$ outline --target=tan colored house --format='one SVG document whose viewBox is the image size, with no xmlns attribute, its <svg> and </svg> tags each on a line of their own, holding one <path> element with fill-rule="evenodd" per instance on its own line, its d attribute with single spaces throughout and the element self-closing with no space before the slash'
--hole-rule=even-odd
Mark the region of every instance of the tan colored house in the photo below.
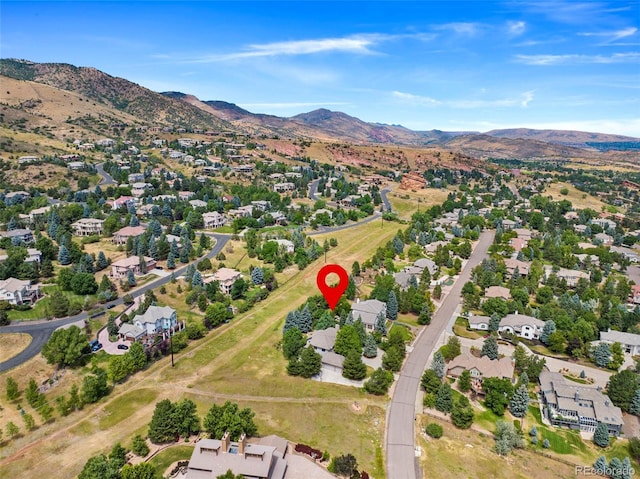
<svg viewBox="0 0 640 479">
<path fill-rule="evenodd" d="M 217 228 L 225 225 L 226 221 L 225 216 L 217 212 L 207 212 L 202 214 L 203 221 L 205 229 Z"/>
<path fill-rule="evenodd" d="M 36 284 L 32 285 L 29 280 L 21 280 L 11 277 L 5 280 L 0 280 L 0 301 L 5 301 L 13 305 L 32 304 L 40 297 L 40 293 L 39 286 Z"/>
<path fill-rule="evenodd" d="M 146 266 L 143 271 L 140 264 L 140 258 L 137 256 L 131 256 L 115 262 L 111 263 L 111 272 L 110 276 L 113 278 L 125 278 L 131 269 L 135 275 L 142 275 L 147 273 L 156 267 L 156 262 L 153 258 L 144 256 L 144 259 Z"/>
<path fill-rule="evenodd" d="M 230 469 L 234 475 L 239 475 L 253 479 L 285 479 L 288 465 L 285 458 L 286 452 L 285 440 L 274 441 L 271 437 L 254 444 L 249 444 L 244 433 L 237 442 L 231 442 L 227 431 L 220 440 L 212 439 L 202 439 L 196 442 L 188 467 L 186 479 L 213 479 L 224 474 Z"/>
<path fill-rule="evenodd" d="M 100 235 L 103 233 L 103 225 L 105 220 L 92 218 L 83 218 L 71 224 L 75 235 L 79 236 L 83 236 Z"/>
<path fill-rule="evenodd" d="M 119 230 L 114 234 L 113 238 L 113 242 L 118 245 L 122 245 L 126 244 L 129 238 L 133 238 L 141 236 L 146 230 L 146 228 L 142 226 L 128 226 Z"/>
<path fill-rule="evenodd" d="M 485 298 L 489 299 L 490 298 L 499 298 L 509 300 L 511 296 L 508 288 L 500 286 L 492 286 L 485 289 Z"/>
<path fill-rule="evenodd" d="M 464 370 L 468 370 L 471 377 L 473 391 L 482 392 L 482 380 L 487 377 L 493 377 L 512 380 L 514 372 L 514 364 L 511 358 L 506 357 L 494 360 L 490 359 L 486 356 L 478 358 L 467 353 L 458 356 L 451 361 L 447 366 L 447 376 L 457 378 L 461 375 Z"/>
<path fill-rule="evenodd" d="M 242 275 L 239 271 L 229 268 L 224 267 L 219 269 L 216 273 L 204 279 L 204 283 L 210 283 L 215 281 L 219 282 L 220 289 L 222 293 L 226 294 L 230 294 L 232 287 L 236 280 L 240 279 Z"/>
</svg>

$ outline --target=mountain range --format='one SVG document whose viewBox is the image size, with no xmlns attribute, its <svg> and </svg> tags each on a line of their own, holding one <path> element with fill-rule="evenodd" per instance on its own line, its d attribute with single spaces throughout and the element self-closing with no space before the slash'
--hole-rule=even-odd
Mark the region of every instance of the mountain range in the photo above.
<svg viewBox="0 0 640 479">
<path fill-rule="evenodd" d="M 627 151 L 602 153 L 590 147 L 588 143 L 639 143 L 640 139 L 616 135 L 575 131 L 519 129 L 495 130 L 483 133 L 475 132 L 414 131 L 401 126 L 366 122 L 341 112 L 320 109 L 290 117 L 252 113 L 232 103 L 221 101 L 203 101 L 192 95 L 179 92 L 155 92 L 122 78 L 114 77 L 92 67 L 79 67 L 62 63 L 36 63 L 24 60 L 0 59 L 0 74 L 8 85 L 9 79 L 47 85 L 52 88 L 76 94 L 81 103 L 83 98 L 92 102 L 95 107 L 110 110 L 112 119 L 130 124 L 164 126 L 231 132 L 248 135 L 362 144 L 387 144 L 434 147 L 464 152 L 477 157 L 576 157 L 597 158 L 605 156 L 621 159 L 637 159 L 637 152 Z M 52 116 L 43 98 L 12 98 L 8 91 L 0 94 L 0 101 L 15 108 L 40 101 L 37 110 L 31 105 L 29 113 L 37 111 L 40 116 Z M 92 115 L 83 108 L 75 114 Z M 75 120 L 69 113 L 67 122 Z"/>
</svg>

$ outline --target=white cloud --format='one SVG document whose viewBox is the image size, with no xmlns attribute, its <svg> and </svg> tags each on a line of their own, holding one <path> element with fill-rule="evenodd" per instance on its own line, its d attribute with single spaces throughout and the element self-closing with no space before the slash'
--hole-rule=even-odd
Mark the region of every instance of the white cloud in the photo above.
<svg viewBox="0 0 640 479">
<path fill-rule="evenodd" d="M 511 98 L 487 100 L 479 99 L 438 100 L 433 98 L 399 91 L 393 91 L 391 96 L 405 103 L 422 106 L 435 107 L 440 106 L 458 109 L 493 108 L 501 108 L 519 107 L 526 108 L 535 96 L 533 91 L 528 91 L 521 94 L 521 98 Z"/>
<path fill-rule="evenodd" d="M 617 53 L 610 55 L 584 55 L 576 54 L 554 55 L 515 55 L 516 62 L 530 65 L 541 66 L 545 66 L 569 64 L 602 64 L 625 63 L 636 63 L 640 62 L 640 52 L 631 52 L 627 53 Z"/>
<path fill-rule="evenodd" d="M 480 24 L 476 23 L 468 22 L 451 22 L 453 23 L 442 24 L 435 27 L 438 30 L 447 30 L 452 31 L 458 35 L 473 36 L 477 35 L 480 31 Z"/>
<path fill-rule="evenodd" d="M 523 21 L 508 21 L 507 24 L 508 31 L 510 35 L 517 36 L 523 34 L 526 29 L 526 23 Z"/>
<path fill-rule="evenodd" d="M 604 44 L 609 44 L 617 41 L 627 37 L 634 36 L 638 32 L 638 28 L 634 27 L 627 28 L 613 31 L 597 32 L 587 32 L 579 33 L 579 35 L 589 37 L 600 37 L 604 38 Z"/>
</svg>

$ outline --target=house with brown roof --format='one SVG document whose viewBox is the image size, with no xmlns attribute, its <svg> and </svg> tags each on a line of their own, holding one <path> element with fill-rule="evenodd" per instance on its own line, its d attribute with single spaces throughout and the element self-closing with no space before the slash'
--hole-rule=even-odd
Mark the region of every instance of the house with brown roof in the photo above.
<svg viewBox="0 0 640 479">
<path fill-rule="evenodd" d="M 224 474 L 230 469 L 234 475 L 239 475 L 253 479 L 284 479 L 287 471 L 286 450 L 282 450 L 281 441 L 274 445 L 274 441 L 269 439 L 269 443 L 248 443 L 244 433 L 237 442 L 231 442 L 227 431 L 220 440 L 212 439 L 202 439 L 196 442 L 187 470 L 186 479 L 213 479 Z"/>
<path fill-rule="evenodd" d="M 485 299 L 495 298 L 499 298 L 509 300 L 511 296 L 508 288 L 500 286 L 491 286 L 485 289 Z"/>
<path fill-rule="evenodd" d="M 236 281 L 242 277 L 241 272 L 230 268 L 222 267 L 212 275 L 204 279 L 204 283 L 210 283 L 214 281 L 218 281 L 220 288 L 221 292 L 225 294 L 230 294 L 233 285 Z"/>
<path fill-rule="evenodd" d="M 150 257 L 144 256 L 144 261 L 146 265 L 142 269 L 140 262 L 140 257 L 136 256 L 131 256 L 115 262 L 111 263 L 111 272 L 110 276 L 113 278 L 125 278 L 128 274 L 129 271 L 133 271 L 134 275 L 142 275 L 147 273 L 156 267 L 156 261 Z"/>
<path fill-rule="evenodd" d="M 135 238 L 141 236 L 146 230 L 146 228 L 142 226 L 127 226 L 114 233 L 113 242 L 118 245 L 122 245 L 126 244 L 129 238 Z"/>
<path fill-rule="evenodd" d="M 464 370 L 468 370 L 470 374 L 472 383 L 472 387 L 475 392 L 482 393 L 482 382 L 484 378 L 490 377 L 494 377 L 502 379 L 508 379 L 512 382 L 514 371 L 514 364 L 512 359 L 508 357 L 492 360 L 485 356 L 478 358 L 468 353 L 463 353 L 452 360 L 447 366 L 447 377 L 458 378 Z"/>
</svg>

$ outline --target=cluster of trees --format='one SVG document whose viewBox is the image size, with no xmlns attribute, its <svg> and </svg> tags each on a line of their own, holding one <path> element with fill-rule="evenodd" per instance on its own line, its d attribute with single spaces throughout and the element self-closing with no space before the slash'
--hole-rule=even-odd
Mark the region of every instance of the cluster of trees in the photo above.
<svg viewBox="0 0 640 479">
<path fill-rule="evenodd" d="M 183 399 L 175 403 L 167 399 L 157 402 L 149 427 L 148 434 L 150 441 L 157 444 L 170 442 L 181 436 L 188 437 L 200 431 L 200 421 L 195 403 L 189 399 Z"/>
<path fill-rule="evenodd" d="M 114 383 L 120 382 L 130 375 L 145 368 L 148 360 L 147 356 L 141 343 L 137 342 L 133 342 L 128 351 L 123 355 L 114 355 L 109 358 L 108 369 L 108 378 Z"/>
</svg>

